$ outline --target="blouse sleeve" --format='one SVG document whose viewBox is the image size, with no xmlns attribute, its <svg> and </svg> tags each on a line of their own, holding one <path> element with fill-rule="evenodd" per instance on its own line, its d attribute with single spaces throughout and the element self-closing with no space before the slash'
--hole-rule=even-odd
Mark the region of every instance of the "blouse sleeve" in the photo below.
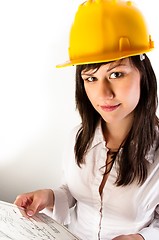
<svg viewBox="0 0 159 240">
<path fill-rule="evenodd" d="M 159 204 L 156 208 L 154 216 L 154 219 L 151 224 L 147 227 L 142 229 L 139 233 L 139 235 L 140 233 L 142 237 L 143 236 L 145 240 L 159 240 Z"/>
<path fill-rule="evenodd" d="M 67 186 L 68 185 L 63 185 L 58 189 L 54 191 L 55 198 L 55 202 L 53 212 L 53 218 L 60 223 L 64 225 L 68 225 L 70 222 L 70 208 L 71 208 L 75 205 L 76 201 L 71 194 Z"/>
<path fill-rule="evenodd" d="M 74 161 L 75 161 L 74 156 L 74 148 L 76 136 L 76 134 L 79 128 L 79 126 L 78 126 L 72 130 L 64 149 L 63 154 L 63 165 L 62 163 L 63 175 L 62 184 L 58 189 L 54 190 L 55 202 L 53 212 L 53 218 L 57 221 L 62 224 L 67 225 L 70 223 L 70 209 L 75 206 L 76 202 L 76 200 L 72 195 L 67 184 L 67 168 L 74 163 L 71 162 Z"/>
</svg>

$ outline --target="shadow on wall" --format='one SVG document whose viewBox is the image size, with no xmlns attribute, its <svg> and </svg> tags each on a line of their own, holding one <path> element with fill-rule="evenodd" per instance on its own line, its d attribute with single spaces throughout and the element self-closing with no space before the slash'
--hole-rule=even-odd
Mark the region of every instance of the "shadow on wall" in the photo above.
<svg viewBox="0 0 159 240">
<path fill-rule="evenodd" d="M 61 144 L 62 146 L 61 135 L 57 136 L 56 142 L 54 136 L 54 129 L 50 130 L 50 128 L 47 133 L 41 134 L 39 140 L 38 138 L 24 149 L 17 157 L 11 159 L 6 159 L 3 164 L 0 168 L 0 200 L 4 201 L 13 202 L 18 194 L 43 188 L 55 188 L 59 185 L 61 180 L 62 170 L 61 165 L 62 157 Z"/>
</svg>

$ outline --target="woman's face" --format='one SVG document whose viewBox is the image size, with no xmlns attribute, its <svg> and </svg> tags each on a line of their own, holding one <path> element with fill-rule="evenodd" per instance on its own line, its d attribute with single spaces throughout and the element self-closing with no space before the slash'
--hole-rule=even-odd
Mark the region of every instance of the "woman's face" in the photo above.
<svg viewBox="0 0 159 240">
<path fill-rule="evenodd" d="M 119 121 L 133 118 L 133 113 L 139 101 L 140 95 L 140 74 L 137 68 L 130 62 L 129 58 L 124 58 L 126 59 L 116 61 L 103 65 L 101 65 L 99 69 L 84 70 L 81 72 L 81 76 L 84 82 L 84 87 L 87 95 L 91 103 L 96 110 L 107 123 L 119 122 Z"/>
</svg>

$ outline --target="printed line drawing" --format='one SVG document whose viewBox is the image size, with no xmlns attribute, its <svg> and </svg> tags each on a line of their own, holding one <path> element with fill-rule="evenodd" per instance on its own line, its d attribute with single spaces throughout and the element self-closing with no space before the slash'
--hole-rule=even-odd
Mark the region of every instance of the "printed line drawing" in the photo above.
<svg viewBox="0 0 159 240">
<path fill-rule="evenodd" d="M 44 213 L 39 213 L 34 216 L 35 217 L 27 217 L 23 208 L 19 208 L 15 205 L 7 202 L 0 201 L 0 240 L 55 240 L 79 240 L 75 236 L 68 231 L 65 227 L 57 223 L 55 220 L 48 216 Z"/>
</svg>

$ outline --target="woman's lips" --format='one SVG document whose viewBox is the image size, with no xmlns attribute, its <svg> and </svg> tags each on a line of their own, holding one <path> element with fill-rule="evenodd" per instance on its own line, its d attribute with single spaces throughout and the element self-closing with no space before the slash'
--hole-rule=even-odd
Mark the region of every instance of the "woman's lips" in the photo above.
<svg viewBox="0 0 159 240">
<path fill-rule="evenodd" d="M 104 105 L 100 106 L 103 111 L 110 112 L 115 110 L 121 105 L 119 104 L 115 105 Z"/>
</svg>

